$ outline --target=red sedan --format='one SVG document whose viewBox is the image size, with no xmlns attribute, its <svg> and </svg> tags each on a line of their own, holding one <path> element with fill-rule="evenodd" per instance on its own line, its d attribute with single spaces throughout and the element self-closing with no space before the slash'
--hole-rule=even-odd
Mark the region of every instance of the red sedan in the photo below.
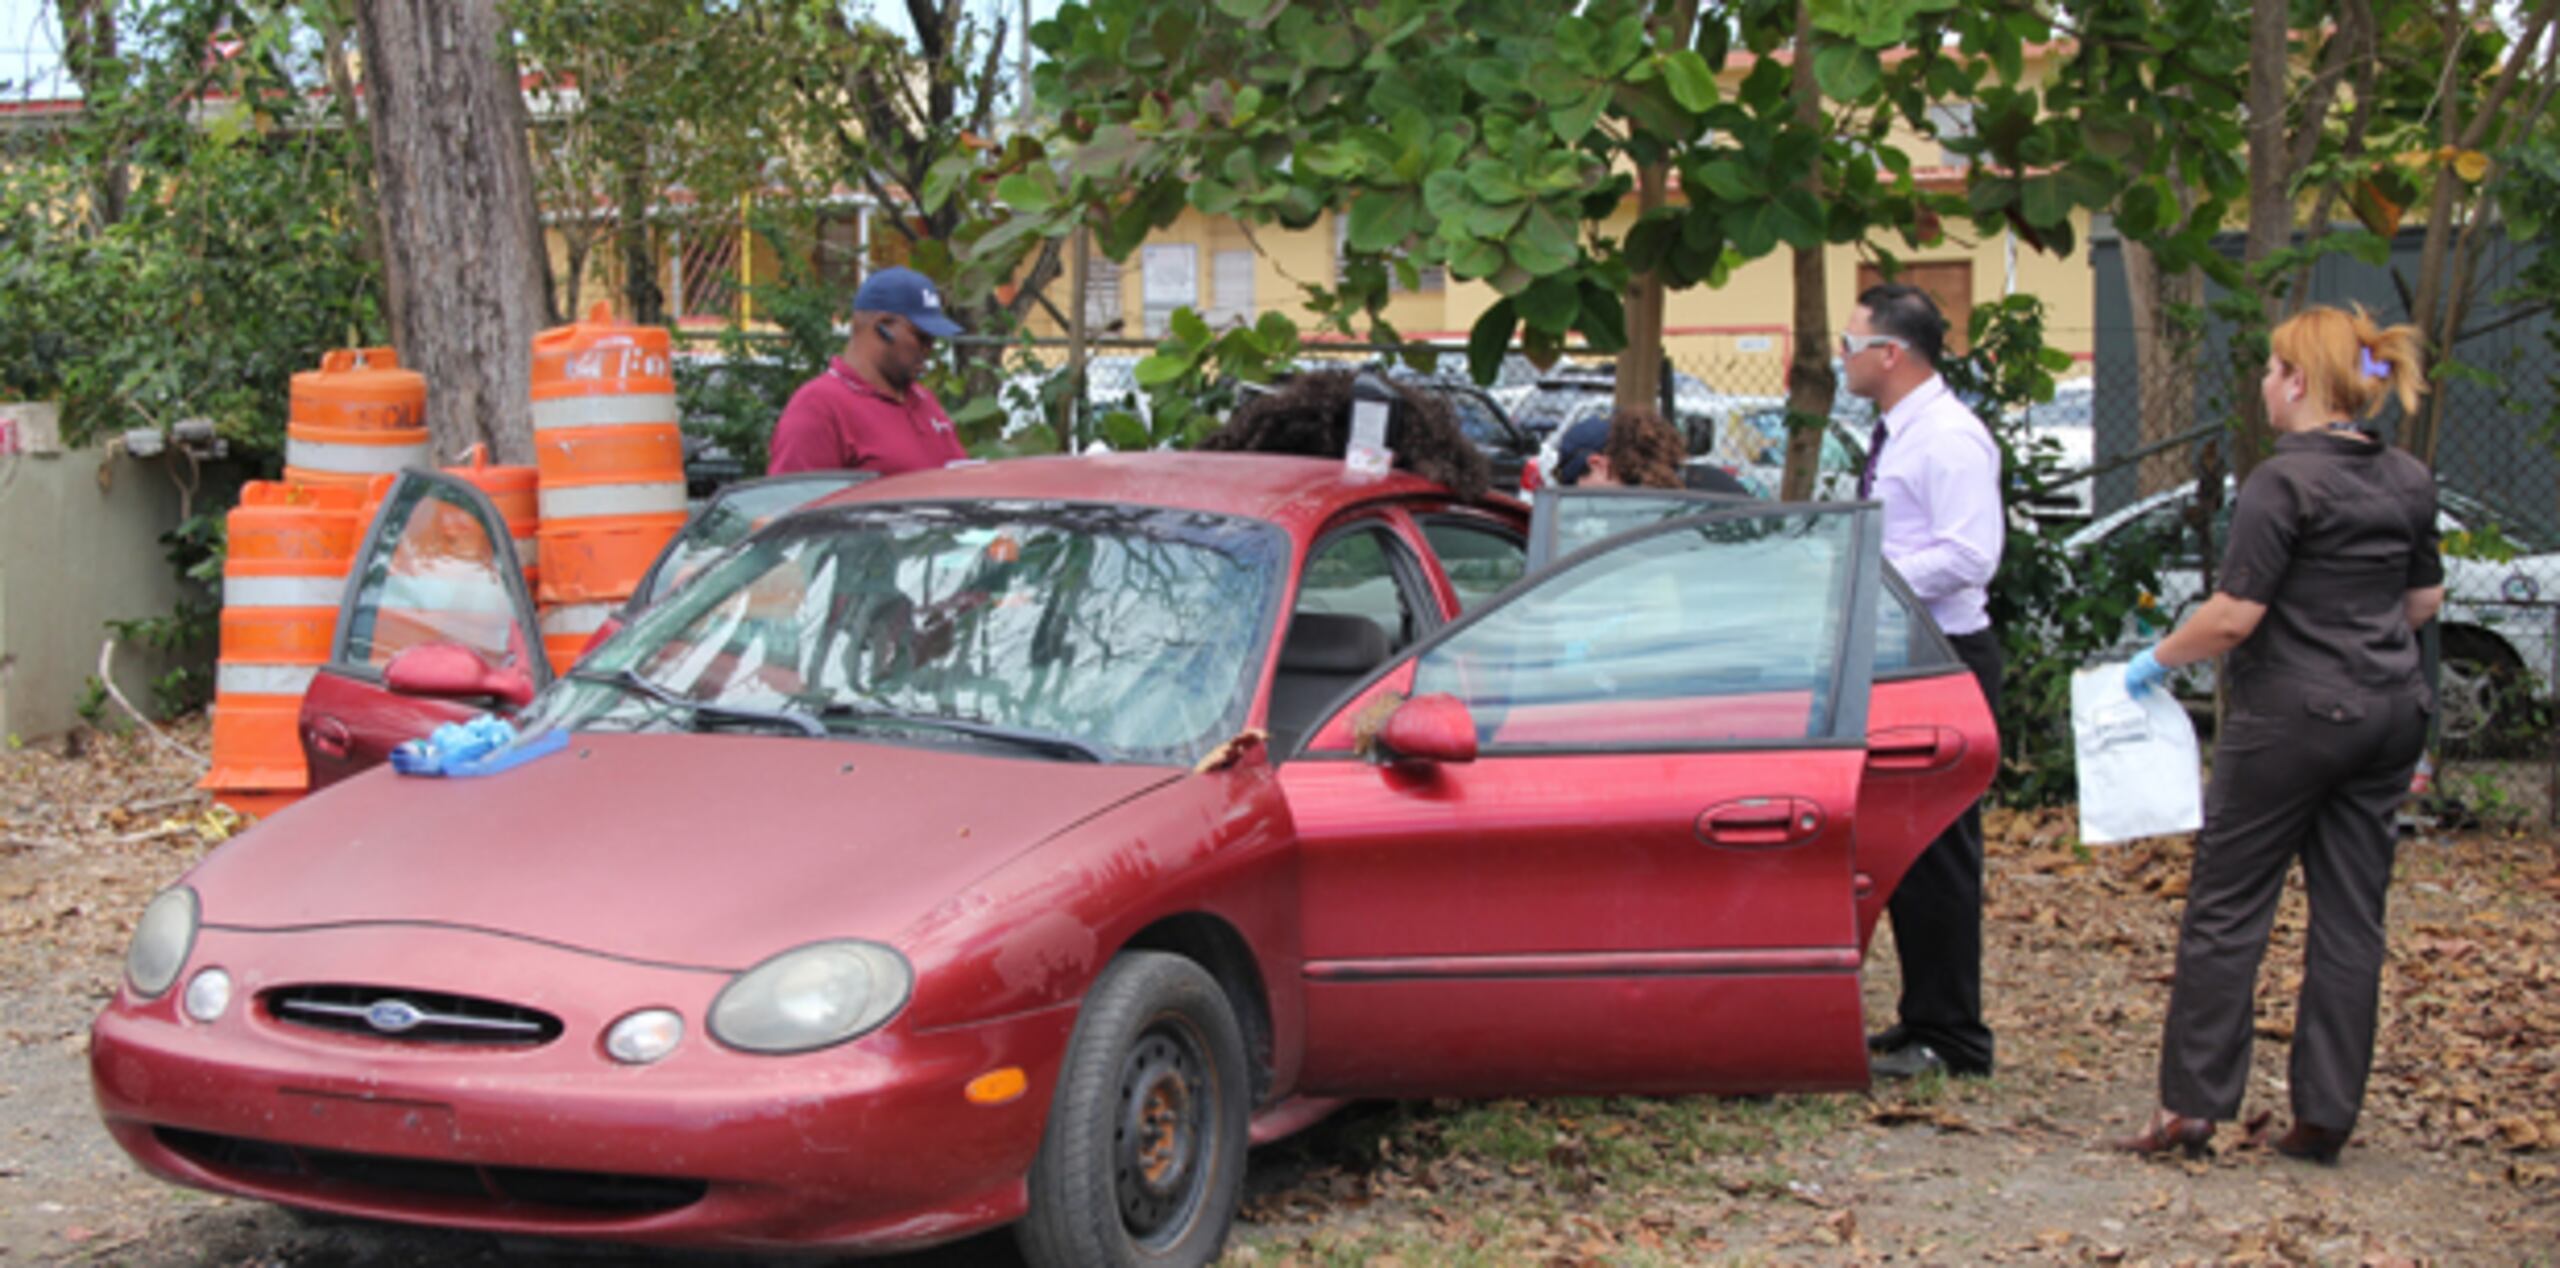
<svg viewBox="0 0 2560 1268">
<path fill-rule="evenodd" d="M 1412 476 L 1357 479 L 1339 462 L 1265 456 L 1156 454 L 1019 461 L 889 478 L 836 495 L 767 527 L 548 686 L 522 716 L 529 752 L 560 730 L 567 746 L 478 779 L 358 774 L 243 834 L 156 898 L 139 921 L 124 985 L 92 1030 L 93 1086 L 110 1131 L 148 1170 L 181 1183 L 318 1210 L 483 1230 L 716 1246 L 915 1247 L 1012 1221 L 1033 1264 L 1200 1263 L 1216 1255 L 1235 1212 L 1248 1142 L 1287 1132 L 1339 1097 L 1854 1088 L 1866 1082 L 1858 969 L 1877 914 L 1910 859 L 1986 785 L 1997 757 L 1992 723 L 1972 679 L 1881 562 L 1872 505 L 1794 506 L 1615 490 L 1469 505 Z M 384 684 L 466 693 L 535 643 L 503 558 L 447 516 L 432 530 L 380 532 L 347 609 L 357 631 L 446 631 L 387 660 Z"/>
</svg>

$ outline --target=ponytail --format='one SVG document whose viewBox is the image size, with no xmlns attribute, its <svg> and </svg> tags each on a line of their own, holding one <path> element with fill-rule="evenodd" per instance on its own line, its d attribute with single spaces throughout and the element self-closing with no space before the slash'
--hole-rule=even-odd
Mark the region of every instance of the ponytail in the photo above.
<svg viewBox="0 0 2560 1268">
<path fill-rule="evenodd" d="M 2327 407 L 2351 417 L 2371 417 L 2387 397 L 2396 397 L 2404 412 L 2414 412 L 2420 397 L 2427 391 L 2422 340 L 2415 326 L 2404 324 L 2383 328 L 2357 303 L 2351 311 L 2325 306 L 2309 308 L 2279 325 L 2270 338 L 2271 347 L 2278 360 L 2303 372 L 2309 390 Z"/>
</svg>

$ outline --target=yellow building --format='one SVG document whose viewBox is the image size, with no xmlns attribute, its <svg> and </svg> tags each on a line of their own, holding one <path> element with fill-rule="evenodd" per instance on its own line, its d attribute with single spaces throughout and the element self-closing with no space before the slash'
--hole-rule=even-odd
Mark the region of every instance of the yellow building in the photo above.
<svg viewBox="0 0 2560 1268">
<path fill-rule="evenodd" d="M 1329 283 L 1339 274 L 1342 213 L 1331 213 L 1306 230 L 1243 227 L 1230 220 L 1186 211 L 1175 224 L 1151 237 L 1129 261 L 1117 266 L 1096 258 L 1088 321 L 1130 336 L 1155 337 L 1173 308 L 1188 305 L 1221 327 L 1277 308 L 1307 327 L 1314 320 L 1303 299 L 1306 282 Z M 1981 238 L 1968 222 L 1955 221 L 1931 248 L 1912 249 L 1891 234 L 1903 280 L 1927 288 L 1945 309 L 1960 340 L 1971 309 L 2013 293 L 2035 294 L 2045 302 L 2048 342 L 2086 365 L 2094 352 L 2094 285 L 2085 249 L 2060 257 L 2034 250 L 2006 231 Z M 1734 271 L 1724 287 L 1675 291 L 1665 299 L 1665 343 L 1670 362 L 1723 392 L 1781 394 L 1792 337 L 1793 290 L 1791 253 L 1783 247 Z M 1408 340 L 1461 341 L 1500 295 L 1487 283 L 1454 281 L 1427 269 L 1417 290 L 1395 293 L 1382 316 Z M 1844 325 L 1860 289 L 1881 278 L 1871 253 L 1841 244 L 1827 249 L 1832 330 Z M 1961 156 L 1942 152 L 1941 143 L 1906 133 L 1896 138 L 1925 186 L 1959 191 L 1964 179 Z M 1959 105 L 1937 111 L 1942 135 L 1969 126 L 1970 108 Z M 1636 217 L 1632 194 L 1618 215 L 1599 231 L 1623 239 Z M 2064 48 L 2030 49 L 2028 77 L 2039 77 Z M 1723 73 L 1729 89 L 1751 66 L 1738 57 Z M 2075 212 L 2073 241 L 2088 242 L 2089 217 Z"/>
</svg>

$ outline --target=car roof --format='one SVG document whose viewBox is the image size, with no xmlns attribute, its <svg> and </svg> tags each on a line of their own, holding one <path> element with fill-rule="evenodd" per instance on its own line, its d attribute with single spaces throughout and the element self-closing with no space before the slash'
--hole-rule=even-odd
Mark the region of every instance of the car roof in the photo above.
<svg viewBox="0 0 2560 1268">
<path fill-rule="evenodd" d="M 1257 453 L 1155 451 L 1151 452 L 1015 458 L 908 473 L 881 479 L 824 499 L 819 506 L 839 506 L 865 502 L 1019 500 L 1130 504 L 1236 515 L 1275 523 L 1303 538 L 1345 509 L 1382 498 L 1421 496 L 1459 500 L 1443 486 L 1400 470 L 1376 478 L 1355 478 L 1340 459 Z M 1483 500 L 1488 507 L 1518 509 L 1510 499 L 1497 495 Z"/>
</svg>

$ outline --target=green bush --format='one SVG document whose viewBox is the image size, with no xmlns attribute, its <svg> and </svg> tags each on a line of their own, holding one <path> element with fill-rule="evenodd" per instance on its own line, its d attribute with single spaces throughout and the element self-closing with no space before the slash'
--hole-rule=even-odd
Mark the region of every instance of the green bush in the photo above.
<svg viewBox="0 0 2560 1268">
<path fill-rule="evenodd" d="M 2006 668 L 1998 716 L 2004 764 L 1991 796 L 2009 805 L 2040 806 L 2072 801 L 2077 795 L 2069 689 L 2071 674 L 2118 645 L 2157 589 L 2161 543 L 2137 541 L 2125 549 L 2074 555 L 2063 543 L 2077 525 L 2012 515 L 2001 562 L 1989 593 L 1990 616 L 2003 644 Z M 2067 473 L 2058 445 L 2027 433 L 2023 406 L 2052 397 L 2054 371 L 2069 367 L 2068 356 L 2044 346 L 2040 302 L 2022 294 L 1973 310 L 1969 355 L 1949 362 L 1945 378 L 1990 424 L 2003 453 L 2004 487 L 2014 495 Z"/>
</svg>

